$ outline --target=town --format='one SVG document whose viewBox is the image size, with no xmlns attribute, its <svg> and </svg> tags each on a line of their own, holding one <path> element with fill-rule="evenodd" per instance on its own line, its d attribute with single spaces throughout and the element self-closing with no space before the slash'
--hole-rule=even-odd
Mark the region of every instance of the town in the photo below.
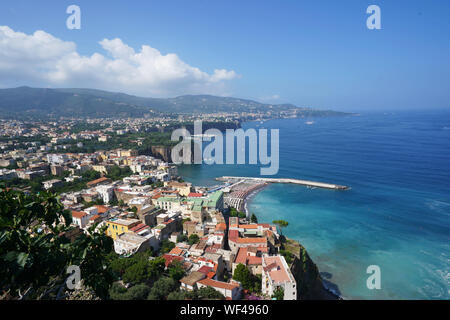
<svg viewBox="0 0 450 320">
<path fill-rule="evenodd" d="M 15 120 L 3 120 L 0 163 L 0 179 L 7 189 L 30 194 L 48 192 L 57 194 L 60 202 L 71 216 L 71 227 L 60 235 L 74 242 L 80 235 L 103 231 L 113 241 L 112 266 L 118 277 L 109 290 L 109 296 L 113 299 L 147 298 L 152 299 L 190 299 L 194 296 L 206 299 L 295 300 L 298 296 L 297 283 L 291 270 L 296 250 L 288 251 L 280 229 L 284 224 L 258 223 L 256 216 L 246 212 L 245 200 L 248 195 L 267 184 L 256 181 L 225 182 L 213 187 L 196 186 L 182 180 L 175 165 L 170 162 L 170 132 L 162 130 L 147 130 L 157 123 L 161 126 L 162 119 L 135 119 L 110 121 L 96 119 L 84 121 L 53 121 L 23 122 Z M 136 271 L 142 264 L 159 265 L 166 276 L 155 279 L 151 267 Z M 45 233 L 49 227 L 41 224 L 41 228 Z M 168 129 L 172 120 L 167 120 Z"/>
</svg>

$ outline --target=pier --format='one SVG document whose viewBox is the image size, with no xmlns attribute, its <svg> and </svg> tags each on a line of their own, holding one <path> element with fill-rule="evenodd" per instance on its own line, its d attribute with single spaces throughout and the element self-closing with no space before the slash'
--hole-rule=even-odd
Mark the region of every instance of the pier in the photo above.
<svg viewBox="0 0 450 320">
<path fill-rule="evenodd" d="M 313 188 L 320 188 L 338 190 L 347 190 L 351 187 L 346 186 L 328 183 L 318 182 L 305 180 L 285 178 L 269 178 L 247 177 L 223 176 L 215 179 L 221 181 L 246 181 L 244 180 L 265 183 L 287 183 L 301 185 Z"/>
</svg>

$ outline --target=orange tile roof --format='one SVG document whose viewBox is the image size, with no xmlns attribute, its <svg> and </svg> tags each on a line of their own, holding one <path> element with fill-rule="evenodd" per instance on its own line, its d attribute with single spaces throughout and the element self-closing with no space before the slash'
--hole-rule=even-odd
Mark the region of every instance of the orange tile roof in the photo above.
<svg viewBox="0 0 450 320">
<path fill-rule="evenodd" d="M 266 264 L 266 267 L 264 268 L 265 272 L 268 272 L 271 279 L 276 282 L 284 282 L 291 281 L 291 280 L 288 273 L 285 269 L 279 256 L 272 256 L 268 257 L 264 257 L 264 260 Z"/>
<path fill-rule="evenodd" d="M 110 209 L 106 206 L 102 205 L 95 205 L 95 206 L 97 209 L 98 213 L 104 213 L 108 211 Z"/>
<path fill-rule="evenodd" d="M 219 288 L 223 289 L 232 290 L 235 288 L 239 287 L 239 285 L 237 284 L 228 283 L 214 280 L 207 278 L 199 281 L 197 282 L 202 284 L 206 286 L 210 286 L 214 288 Z"/>
<path fill-rule="evenodd" d="M 265 237 L 259 237 L 257 238 L 237 238 L 236 241 L 238 243 L 267 243 L 267 238 Z"/>
<path fill-rule="evenodd" d="M 239 228 L 246 229 L 257 229 L 258 227 L 258 225 L 256 224 L 249 224 L 245 225 L 246 224 L 242 225 L 239 225 Z"/>
<path fill-rule="evenodd" d="M 262 257 L 253 256 L 249 256 L 247 259 L 247 264 L 250 265 L 261 265 L 262 263 Z"/>
<path fill-rule="evenodd" d="M 87 215 L 87 213 L 78 211 L 72 211 L 72 217 L 80 219 L 85 216 Z"/>
<path fill-rule="evenodd" d="M 176 255 L 180 255 L 184 252 L 183 251 L 182 249 L 178 247 L 174 247 L 169 253 L 169 254 Z"/>
<path fill-rule="evenodd" d="M 217 231 L 226 230 L 226 224 L 224 223 L 219 223 L 217 224 L 216 225 L 215 230 Z"/>
<path fill-rule="evenodd" d="M 109 181 L 111 180 L 106 177 L 102 177 L 95 180 L 91 180 L 93 181 L 87 182 L 88 187 L 90 185 L 94 185 L 105 181 Z"/>
</svg>

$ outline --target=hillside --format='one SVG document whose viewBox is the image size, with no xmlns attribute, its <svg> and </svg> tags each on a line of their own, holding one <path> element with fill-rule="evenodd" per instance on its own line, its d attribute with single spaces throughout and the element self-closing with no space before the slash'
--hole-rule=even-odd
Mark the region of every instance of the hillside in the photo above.
<svg viewBox="0 0 450 320">
<path fill-rule="evenodd" d="M 275 117 L 281 114 L 294 114 L 298 116 L 333 116 L 346 114 L 341 112 L 317 110 L 309 108 L 299 108 L 290 104 L 281 104 L 275 105 L 265 104 L 250 100 L 228 97 L 222 97 L 206 95 L 188 95 L 165 99 L 159 98 L 148 98 L 129 95 L 121 93 L 103 91 L 92 89 L 58 89 L 20 87 L 8 89 L 0 89 L 0 111 L 3 118 L 8 118 L 65 117 L 141 117 L 147 114 L 160 113 L 184 114 L 230 112 L 246 112 L 271 114 Z"/>
</svg>

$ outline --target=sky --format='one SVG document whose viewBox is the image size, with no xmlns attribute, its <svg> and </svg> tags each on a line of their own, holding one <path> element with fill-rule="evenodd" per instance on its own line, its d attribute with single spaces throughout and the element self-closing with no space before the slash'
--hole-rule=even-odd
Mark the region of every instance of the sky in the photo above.
<svg viewBox="0 0 450 320">
<path fill-rule="evenodd" d="M 185 94 L 210 94 L 252 99 L 267 103 L 292 103 L 298 106 L 349 111 L 450 108 L 450 1 L 442 0 L 405 1 L 323 0 L 200 0 L 160 1 L 42 0 L 38 1 L 2 0 L 0 7 L 0 87 L 5 88 L 26 85 L 36 87 L 88 87 L 151 97 L 172 97 Z M 67 7 L 74 4 L 81 8 L 81 30 L 71 30 L 66 27 Z M 369 30 L 366 25 L 368 6 L 375 4 L 381 8 L 381 30 Z"/>
</svg>

